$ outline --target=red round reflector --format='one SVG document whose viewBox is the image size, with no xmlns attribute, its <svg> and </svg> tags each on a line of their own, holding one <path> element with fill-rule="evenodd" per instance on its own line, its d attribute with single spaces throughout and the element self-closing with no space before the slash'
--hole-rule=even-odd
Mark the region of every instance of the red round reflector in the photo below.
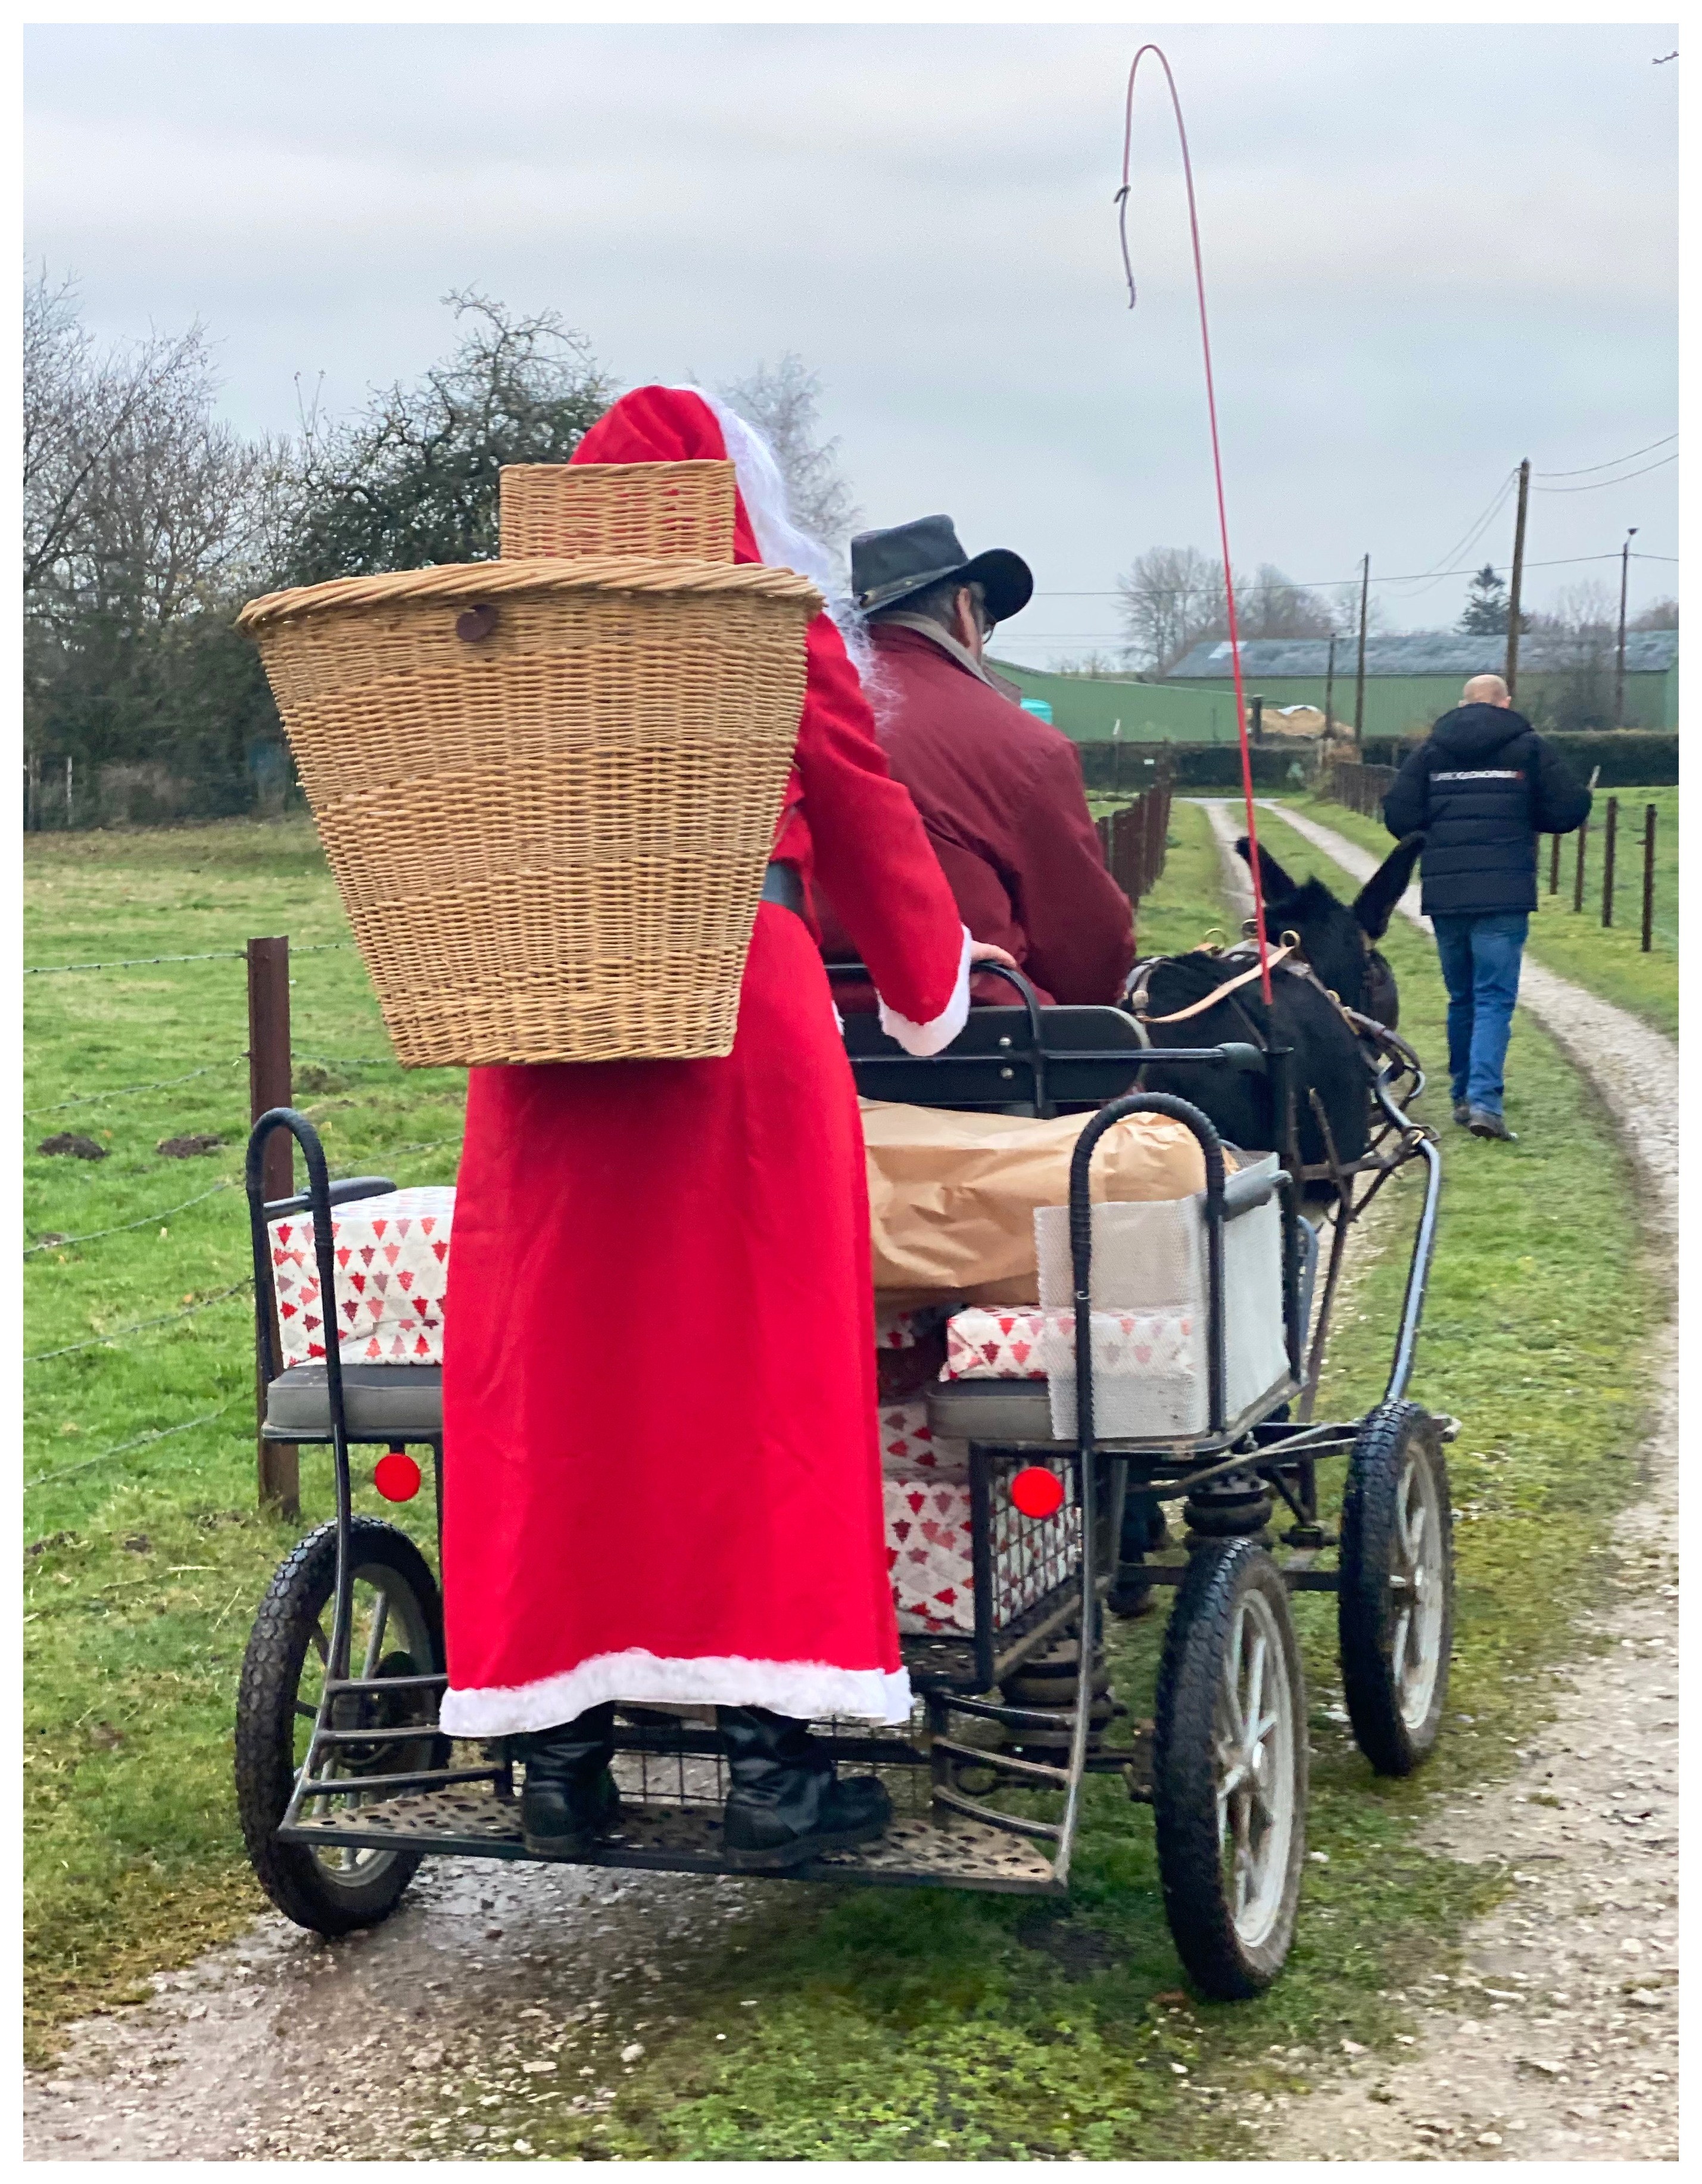
<svg viewBox="0 0 1702 2184">
<path fill-rule="evenodd" d="M 381 1496 L 393 1503 L 411 1500 L 420 1490 L 422 1476 L 419 1465 L 410 1456 L 400 1451 L 392 1451 L 381 1458 L 375 1466 L 374 1484 Z"/>
<path fill-rule="evenodd" d="M 1035 1466 L 1020 1470 L 1010 1481 L 1010 1493 L 1012 1502 L 1021 1513 L 1033 1519 L 1052 1516 L 1061 1507 L 1065 1496 L 1063 1479 L 1048 1468 Z"/>
</svg>

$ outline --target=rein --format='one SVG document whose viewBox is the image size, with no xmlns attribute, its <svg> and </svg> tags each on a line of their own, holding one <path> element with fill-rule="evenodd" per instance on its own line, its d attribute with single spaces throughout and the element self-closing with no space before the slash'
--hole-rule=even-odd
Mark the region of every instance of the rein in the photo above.
<svg viewBox="0 0 1702 2184">
<path fill-rule="evenodd" d="M 1261 978 L 1262 966 L 1256 961 L 1251 968 L 1215 989 L 1194 1004 L 1162 1017 L 1151 1017 L 1140 1011 L 1141 1019 L 1148 1026 L 1184 1022 L 1208 1011 L 1239 989 Z M 1274 969 L 1298 950 L 1299 942 L 1291 940 L 1268 954 L 1268 967 Z M 1144 998 L 1144 986 L 1141 987 L 1139 998 Z"/>
</svg>

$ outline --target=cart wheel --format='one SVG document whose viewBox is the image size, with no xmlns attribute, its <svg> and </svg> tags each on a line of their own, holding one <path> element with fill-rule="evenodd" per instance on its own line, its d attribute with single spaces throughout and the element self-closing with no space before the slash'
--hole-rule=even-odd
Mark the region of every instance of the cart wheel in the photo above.
<svg viewBox="0 0 1702 2184">
<path fill-rule="evenodd" d="M 1357 1744 L 1378 1773 L 1402 1777 L 1416 1770 L 1436 1742 L 1444 1704 L 1451 1646 L 1453 1607 L 1451 1513 L 1445 1464 L 1433 1419 L 1416 1402 L 1384 1403 L 1371 1414 L 1354 1444 L 1344 1493 L 1341 1534 L 1338 1607 L 1339 1650 L 1346 1703 Z"/>
<path fill-rule="evenodd" d="M 235 1770 L 239 1817 L 252 1867 L 273 1903 L 295 1923 L 329 1936 L 378 1924 L 396 1907 L 420 1861 L 415 1853 L 279 1842 L 275 1838 L 308 1750 L 328 1658 L 336 1572 L 336 1527 L 328 1522 L 305 1538 L 279 1567 L 262 1602 L 242 1663 L 236 1711 Z M 370 1677 L 437 1673 L 443 1662 L 441 1602 L 435 1577 L 414 1543 L 396 1526 L 358 1515 L 351 1522 L 353 1601 L 349 1659 L 358 1673 Z M 414 1771 L 446 1763 L 448 1747 L 432 1728 L 433 1693 L 411 1689 L 387 1702 L 363 1694 L 340 1699 L 333 1725 L 348 1728 L 395 1726 L 419 1718 L 423 1728 L 419 1741 L 345 1745 L 339 1754 L 338 1770 L 358 1784 L 360 1774 Z"/>
<path fill-rule="evenodd" d="M 1307 1777 L 1306 1710 L 1301 1668 L 1283 1579 L 1268 1552 L 1245 1537 L 1194 1549 L 1168 1624 L 1157 1692 L 1153 1747 L 1153 1797 L 1160 1866 L 1169 1924 L 1183 1964 L 1201 1989 L 1214 2000 L 1243 2000 L 1263 1992 L 1282 1968 L 1294 1931 L 1303 1863 Z"/>
</svg>

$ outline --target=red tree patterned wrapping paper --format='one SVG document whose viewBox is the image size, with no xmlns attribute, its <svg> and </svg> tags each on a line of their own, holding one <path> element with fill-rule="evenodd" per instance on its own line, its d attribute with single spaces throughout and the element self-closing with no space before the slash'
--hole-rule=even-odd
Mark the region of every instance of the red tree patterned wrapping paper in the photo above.
<svg viewBox="0 0 1702 2184">
<path fill-rule="evenodd" d="M 452 1186 L 425 1186 L 352 1201 L 332 1210 L 340 1357 L 344 1363 L 442 1365 L 443 1307 L 455 1191 Z M 324 1315 L 310 1217 L 302 1214 L 270 1224 L 284 1366 L 287 1368 L 322 1359 L 325 1354 Z"/>
</svg>

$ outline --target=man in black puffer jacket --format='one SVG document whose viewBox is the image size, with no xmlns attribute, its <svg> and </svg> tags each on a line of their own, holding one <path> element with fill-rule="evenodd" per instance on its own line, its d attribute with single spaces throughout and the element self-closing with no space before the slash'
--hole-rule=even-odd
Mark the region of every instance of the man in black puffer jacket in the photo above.
<svg viewBox="0 0 1702 2184">
<path fill-rule="evenodd" d="M 1571 781 L 1556 753 L 1511 706 L 1507 685 L 1499 675 L 1480 675 L 1465 684 L 1463 704 L 1438 720 L 1429 738 L 1408 757 L 1382 806 L 1386 826 L 1399 838 L 1422 830 L 1422 910 L 1432 921 L 1449 998 L 1448 1033 L 1454 1120 L 1482 1137 L 1513 1140 L 1503 1114 L 1505 1061 L 1530 914 L 1537 909 L 1537 836 L 1574 831 L 1588 815 L 1592 796 Z"/>
</svg>

